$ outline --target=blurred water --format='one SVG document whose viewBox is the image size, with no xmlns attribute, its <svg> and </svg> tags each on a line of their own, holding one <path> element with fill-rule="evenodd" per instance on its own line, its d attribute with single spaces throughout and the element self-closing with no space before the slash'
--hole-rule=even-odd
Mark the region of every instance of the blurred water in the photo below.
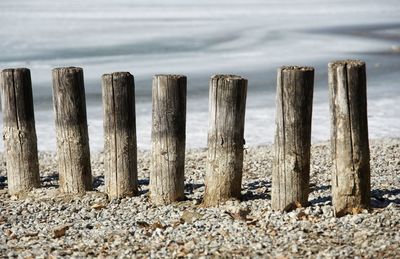
<svg viewBox="0 0 400 259">
<path fill-rule="evenodd" d="M 138 146 L 142 149 L 148 149 L 150 144 L 151 116 L 151 79 L 154 74 L 163 73 L 186 74 L 188 81 L 187 147 L 205 147 L 208 123 L 208 81 L 211 74 L 222 73 L 238 74 L 249 78 L 249 91 L 247 103 L 245 137 L 248 145 L 262 145 L 273 141 L 274 129 L 276 68 L 282 65 L 313 65 L 316 69 L 313 123 L 313 141 L 327 140 L 329 136 L 329 121 L 326 70 L 327 63 L 332 59 L 357 58 L 367 61 L 368 71 L 368 90 L 370 137 L 400 137 L 400 106 L 394 105 L 400 101 L 400 65 L 398 48 L 400 44 L 400 5 L 398 0 L 373 1 L 369 0 L 333 0 L 321 1 L 315 0 L 247 1 L 243 0 L 217 1 L 152 1 L 58 0 L 0 0 L 0 68 L 15 67 L 27 67 L 31 69 L 35 103 L 39 150 L 55 150 L 54 122 L 51 99 L 51 69 L 60 66 L 80 66 L 84 68 L 87 98 L 89 131 L 92 150 L 101 150 L 103 145 L 100 75 L 115 71 L 129 71 L 135 76 L 136 86 Z"/>
</svg>

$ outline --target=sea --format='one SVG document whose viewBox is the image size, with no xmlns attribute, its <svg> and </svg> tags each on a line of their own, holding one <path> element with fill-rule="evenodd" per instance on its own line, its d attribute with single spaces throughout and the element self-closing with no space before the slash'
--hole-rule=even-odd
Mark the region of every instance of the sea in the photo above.
<svg viewBox="0 0 400 259">
<path fill-rule="evenodd" d="M 137 140 L 139 149 L 148 150 L 151 145 L 151 81 L 154 74 L 182 74 L 188 76 L 186 142 L 187 148 L 205 148 L 207 143 L 209 79 L 214 74 L 235 74 L 248 78 L 248 90 L 245 129 L 246 146 L 250 147 L 273 143 L 275 127 L 275 103 L 277 67 L 288 65 L 314 66 L 315 70 L 315 79 L 312 128 L 312 143 L 329 140 L 330 130 L 329 99 L 327 81 L 327 65 L 330 61 L 344 59 L 362 59 L 367 65 L 369 135 L 371 139 L 400 137 L 400 0 L 395 0 L 173 0 L 0 0 L 0 69 L 20 67 L 28 67 L 31 71 L 38 147 L 40 151 L 56 150 L 51 71 L 54 67 L 77 66 L 84 69 L 90 147 L 93 152 L 100 152 L 103 148 L 103 113 L 101 99 L 101 74 L 126 70 L 135 76 Z M 0 139 L 0 149 L 4 148 Z"/>
</svg>

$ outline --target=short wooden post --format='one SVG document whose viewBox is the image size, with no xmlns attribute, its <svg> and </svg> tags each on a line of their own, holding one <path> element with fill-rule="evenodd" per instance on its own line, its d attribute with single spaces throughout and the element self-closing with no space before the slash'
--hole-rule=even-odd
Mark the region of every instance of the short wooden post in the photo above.
<svg viewBox="0 0 400 259">
<path fill-rule="evenodd" d="M 92 184 L 89 143 L 87 123 L 86 106 L 84 84 L 83 69 L 74 67 L 68 67 L 53 69 L 53 100 L 55 116 L 57 143 L 57 150 L 60 190 L 64 193 L 81 193 L 92 189 Z"/>
<path fill-rule="evenodd" d="M 1 80 L 3 120 L 3 136 L 5 148 L 8 185 L 9 195 L 18 196 L 40 186 L 39 167 L 38 161 L 37 140 L 35 125 L 32 90 L 30 70 L 25 68 L 19 68 L 17 69 L 6 69 L 1 72 Z"/>
<path fill-rule="evenodd" d="M 310 67 L 285 66 L 278 69 L 277 81 L 276 128 L 274 148 L 274 157 L 272 177 L 272 209 L 282 211 L 288 211 L 300 206 L 308 206 L 310 163 L 311 128 L 314 74 L 314 68 Z"/>
<path fill-rule="evenodd" d="M 107 192 L 110 198 L 121 198 L 136 195 L 138 190 L 137 179 L 137 148 L 135 110 L 135 92 L 134 77 L 128 72 L 118 72 L 110 74 L 104 74 L 102 77 L 102 86 L 104 113 L 104 135 L 105 139 L 104 146 L 105 184 Z"/>
<path fill-rule="evenodd" d="M 244 127 L 247 90 L 247 80 L 239 76 L 229 75 L 216 75 L 211 78 L 209 96 L 209 118 L 208 141 L 208 149 L 205 184 L 204 205 L 211 206 L 217 205 L 229 199 L 241 199 L 241 193 L 242 171 L 243 165 Z"/>
<path fill-rule="evenodd" d="M 333 164 L 332 183 L 333 205 L 336 216 L 342 216 L 349 213 L 356 213 L 363 209 L 368 209 L 370 206 L 370 160 L 367 117 L 366 71 L 364 62 L 355 60 L 330 62 L 328 66 L 329 72 L 330 106 L 331 116 L 331 147 Z"/>
<path fill-rule="evenodd" d="M 152 116 L 152 166 L 150 174 L 150 199 L 156 204 L 167 204 L 184 199 L 184 174 L 185 152 L 185 145 L 186 103 L 187 80 L 185 76 L 179 75 L 157 75 L 153 77 L 152 94 L 152 103 L 153 107 Z"/>
</svg>

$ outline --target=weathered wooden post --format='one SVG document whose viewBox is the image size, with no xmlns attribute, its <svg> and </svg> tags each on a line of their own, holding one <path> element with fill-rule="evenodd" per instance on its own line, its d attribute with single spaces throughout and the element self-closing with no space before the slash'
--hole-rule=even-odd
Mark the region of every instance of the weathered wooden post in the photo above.
<svg viewBox="0 0 400 259">
<path fill-rule="evenodd" d="M 208 141 L 208 149 L 205 185 L 204 204 L 207 206 L 213 206 L 223 202 L 229 199 L 241 199 L 241 193 L 242 171 L 243 165 L 244 127 L 247 90 L 247 80 L 239 76 L 229 75 L 216 75 L 211 78 L 210 84 L 209 101 L 209 118 Z"/>
<path fill-rule="evenodd" d="M 308 206 L 310 162 L 311 128 L 314 75 L 314 68 L 310 67 L 284 66 L 278 69 L 277 84 L 276 128 L 274 148 L 274 157 L 272 177 L 272 207 L 274 210 L 287 211 L 293 209 L 298 206 Z"/>
<path fill-rule="evenodd" d="M 153 77 L 152 94 L 152 103 L 153 107 L 152 116 L 152 166 L 150 174 L 150 199 L 156 204 L 167 204 L 184 199 L 184 173 L 185 151 L 185 145 L 186 103 L 187 80 L 185 76 L 179 75 L 157 75 Z"/>
<path fill-rule="evenodd" d="M 39 167 L 38 161 L 37 140 L 35 125 L 32 90 L 30 70 L 26 68 L 19 68 L 17 69 L 6 69 L 1 72 L 1 80 L 3 119 L 3 136 L 5 148 L 8 185 L 9 195 L 18 196 L 40 186 Z"/>
<path fill-rule="evenodd" d="M 59 178 L 61 192 L 68 193 L 81 193 L 92 189 L 92 184 L 89 143 L 87 123 L 86 106 L 84 85 L 83 70 L 77 67 L 54 68 L 52 72 L 53 78 L 53 100 L 55 116 L 57 143 L 57 150 Z"/>
<path fill-rule="evenodd" d="M 104 146 L 105 184 L 107 192 L 110 198 L 120 198 L 136 195 L 138 190 L 137 179 L 137 149 L 136 130 L 135 107 L 135 92 L 134 77 L 128 72 L 117 72 L 110 74 L 104 74 L 102 77 L 102 86 L 104 113 L 104 135 L 105 139 Z"/>
<path fill-rule="evenodd" d="M 363 209 L 368 209 L 370 206 L 370 160 L 367 115 L 366 72 L 364 62 L 355 60 L 334 61 L 328 64 L 329 74 L 330 104 L 331 118 L 331 145 L 333 165 L 332 182 L 333 205 L 336 216 L 342 216 L 349 213 L 356 213 Z"/>
</svg>

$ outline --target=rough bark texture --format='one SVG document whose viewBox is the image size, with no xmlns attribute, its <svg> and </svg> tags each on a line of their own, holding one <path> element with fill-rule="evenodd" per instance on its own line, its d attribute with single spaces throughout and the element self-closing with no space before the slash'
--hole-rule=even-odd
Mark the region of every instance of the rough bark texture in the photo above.
<svg viewBox="0 0 400 259">
<path fill-rule="evenodd" d="M 367 115 L 366 76 L 365 63 L 361 61 L 348 60 L 332 62 L 328 65 L 329 71 L 330 104 L 331 116 L 331 140 L 333 167 L 332 180 L 332 194 L 334 208 L 336 216 L 341 216 L 350 213 L 355 213 L 362 209 L 370 207 L 370 160 Z"/>
<path fill-rule="evenodd" d="M 209 118 L 207 163 L 205 185 L 204 204 L 207 206 L 213 206 L 223 202 L 229 199 L 241 199 L 241 193 L 242 172 L 243 164 L 244 128 L 247 87 L 247 80 L 238 76 L 230 75 L 216 75 L 211 78 L 209 97 Z"/>
<path fill-rule="evenodd" d="M 137 148 L 135 114 L 135 92 L 134 78 L 129 72 L 118 72 L 116 73 L 102 75 L 102 79 L 104 115 L 104 135 L 105 139 L 104 146 L 105 182 L 106 190 L 110 198 L 121 198 L 136 195 L 138 190 L 137 179 Z"/>
<path fill-rule="evenodd" d="M 308 205 L 310 164 L 311 126 L 313 93 L 314 69 L 310 67 L 282 67 L 278 69 L 277 83 L 276 114 L 276 128 L 274 148 L 274 157 L 272 179 L 272 207 L 274 210 L 287 211 L 296 207 Z"/>
<path fill-rule="evenodd" d="M 32 90 L 30 70 L 25 68 L 18 69 L 7 69 L 2 71 L 1 76 L 2 103 L 3 117 L 3 136 L 5 148 L 8 188 L 10 195 L 16 196 L 21 195 L 35 188 L 40 186 L 39 169 L 37 147 L 37 138 L 35 129 L 34 110 L 33 105 Z"/>
<path fill-rule="evenodd" d="M 53 70 L 53 100 L 55 115 L 58 164 L 60 188 L 61 192 L 68 193 L 81 193 L 92 189 L 92 183 L 90 157 L 89 143 L 87 123 L 86 106 L 83 73 L 82 68 L 69 67 L 65 68 L 58 68 Z"/>
<path fill-rule="evenodd" d="M 187 81 L 185 76 L 177 75 L 157 75 L 153 78 L 152 93 L 152 103 L 153 107 L 152 116 L 152 166 L 150 174 L 150 197 L 153 203 L 158 204 L 167 204 L 184 199 L 184 173 L 185 151 L 186 102 Z"/>
</svg>

